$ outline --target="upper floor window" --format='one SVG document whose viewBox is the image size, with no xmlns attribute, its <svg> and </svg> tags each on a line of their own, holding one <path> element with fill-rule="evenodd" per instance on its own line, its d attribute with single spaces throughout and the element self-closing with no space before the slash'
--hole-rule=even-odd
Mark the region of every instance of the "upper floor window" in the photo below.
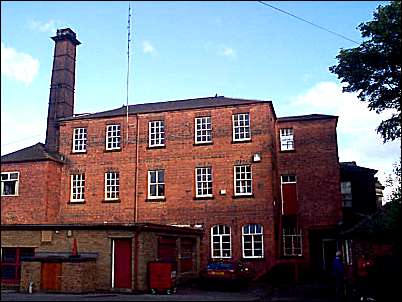
<svg viewBox="0 0 402 302">
<path fill-rule="evenodd" d="M 196 168 L 196 197 L 212 197 L 212 168 L 210 167 L 204 167 L 200 168 Z"/>
<path fill-rule="evenodd" d="M 200 117 L 195 119 L 195 143 L 200 143 L 198 144 L 204 143 L 208 143 L 212 142 L 212 132 L 211 121 L 211 117 Z"/>
<path fill-rule="evenodd" d="M 71 177 L 71 194 L 70 201 L 73 202 L 81 202 L 85 200 L 85 174 L 72 174 Z"/>
<path fill-rule="evenodd" d="M 280 149 L 281 151 L 294 150 L 294 144 L 293 129 L 291 128 L 284 128 L 280 129 Z"/>
<path fill-rule="evenodd" d="M 164 125 L 164 121 L 152 121 L 150 122 L 149 123 L 149 147 L 165 146 L 165 136 Z"/>
<path fill-rule="evenodd" d="M 352 193 L 351 182 L 349 181 L 345 181 L 341 182 L 341 190 L 343 207 L 352 207 Z"/>
<path fill-rule="evenodd" d="M 73 152 L 86 152 L 87 140 L 87 129 L 85 128 L 74 128 L 73 135 Z"/>
<path fill-rule="evenodd" d="M 225 225 L 216 225 L 211 228 L 211 250 L 212 258 L 230 258 L 231 256 L 231 230 L 229 226 Z"/>
<path fill-rule="evenodd" d="M 235 191 L 235 195 L 252 195 L 252 175 L 251 166 L 249 165 L 244 165 L 240 166 L 235 166 L 234 169 L 234 179 Z"/>
<path fill-rule="evenodd" d="M 236 114 L 232 116 L 233 120 L 233 141 L 246 141 L 251 139 L 250 122 L 250 118 L 249 113 L 245 113 L 241 114 Z"/>
<path fill-rule="evenodd" d="M 121 148 L 121 136 L 120 125 L 107 125 L 106 130 L 106 150 L 117 150 Z"/>
<path fill-rule="evenodd" d="M 16 196 L 18 195 L 19 181 L 19 172 L 2 172 L 1 175 L 1 196 Z"/>
<path fill-rule="evenodd" d="M 151 199 L 161 199 L 165 197 L 165 189 L 164 174 L 164 170 L 151 170 L 153 171 L 148 171 L 148 198 Z"/>
<path fill-rule="evenodd" d="M 242 230 L 243 255 L 244 258 L 263 258 L 263 229 L 262 225 L 258 224 L 248 224 L 243 227 Z"/>
<path fill-rule="evenodd" d="M 296 179 L 296 175 L 282 175 L 281 178 L 281 184 L 282 206 L 282 214 L 288 215 L 289 214 L 296 214 L 297 212 L 297 194 Z"/>
<path fill-rule="evenodd" d="M 119 173 L 117 172 L 106 172 L 105 175 L 105 200 L 115 200 L 119 199 Z"/>
</svg>

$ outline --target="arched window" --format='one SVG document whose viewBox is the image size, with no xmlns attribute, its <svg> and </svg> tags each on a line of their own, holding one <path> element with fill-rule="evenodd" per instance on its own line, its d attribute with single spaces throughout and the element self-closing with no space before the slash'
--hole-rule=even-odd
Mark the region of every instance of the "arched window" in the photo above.
<svg viewBox="0 0 402 302">
<path fill-rule="evenodd" d="M 264 254 L 263 237 L 263 226 L 259 224 L 249 224 L 242 227 L 242 234 L 243 258 L 263 258 Z"/>
<path fill-rule="evenodd" d="M 225 225 L 216 225 L 211 228 L 211 252 L 212 258 L 231 258 L 231 230 L 229 226 Z"/>
</svg>

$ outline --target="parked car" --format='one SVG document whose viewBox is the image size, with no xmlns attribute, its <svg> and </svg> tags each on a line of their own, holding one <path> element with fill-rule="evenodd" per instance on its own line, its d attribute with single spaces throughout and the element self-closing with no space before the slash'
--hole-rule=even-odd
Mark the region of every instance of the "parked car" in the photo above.
<svg viewBox="0 0 402 302">
<path fill-rule="evenodd" d="M 201 277 L 202 281 L 209 283 L 228 283 L 245 284 L 249 281 L 250 277 L 250 272 L 249 268 L 240 262 L 226 261 L 216 261 L 214 262 L 209 262 L 205 270 L 201 271 Z"/>
</svg>

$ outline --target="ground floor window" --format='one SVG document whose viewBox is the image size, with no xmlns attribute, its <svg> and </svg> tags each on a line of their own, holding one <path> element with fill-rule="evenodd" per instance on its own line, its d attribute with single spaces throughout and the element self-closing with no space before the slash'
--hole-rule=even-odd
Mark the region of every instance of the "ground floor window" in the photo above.
<svg viewBox="0 0 402 302">
<path fill-rule="evenodd" d="M 229 226 L 225 225 L 216 225 L 211 228 L 211 246 L 212 258 L 231 258 L 231 230 Z"/>
<path fill-rule="evenodd" d="M 296 215 L 282 215 L 283 228 L 282 232 L 283 240 L 283 256 L 303 256 L 302 247 L 302 232 L 297 223 L 297 219 Z"/>
<path fill-rule="evenodd" d="M 21 272 L 21 261 L 25 260 L 25 259 L 34 255 L 34 248 L 20 247 L 1 247 L 1 282 L 5 284 L 18 284 L 20 280 Z"/>
</svg>

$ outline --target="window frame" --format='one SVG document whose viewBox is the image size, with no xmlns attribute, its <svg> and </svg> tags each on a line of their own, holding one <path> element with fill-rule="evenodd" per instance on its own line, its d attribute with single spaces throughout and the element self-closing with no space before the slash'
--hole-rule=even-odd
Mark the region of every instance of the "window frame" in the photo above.
<svg viewBox="0 0 402 302">
<path fill-rule="evenodd" d="M 154 120 L 148 122 L 148 146 L 149 148 L 158 147 L 164 147 L 165 145 L 165 129 L 164 120 Z M 152 143 L 153 139 L 150 137 L 155 134 L 155 143 Z M 157 133 L 152 133 L 153 129 L 157 129 L 160 131 Z M 156 137 L 158 134 L 158 138 Z M 157 124 L 158 126 L 155 125 Z M 162 132 L 161 130 L 162 127 Z"/>
<path fill-rule="evenodd" d="M 195 170 L 195 185 L 196 183 L 195 189 L 196 197 L 213 197 L 213 182 L 212 167 L 208 166 L 209 167 L 196 167 Z M 201 170 L 201 175 L 200 173 L 201 178 L 203 178 L 204 174 L 207 178 L 206 182 L 201 179 L 201 181 L 198 181 L 198 175 L 199 177 L 198 171 Z M 205 184 L 207 193 L 203 194 L 204 193 L 199 194 L 199 190 L 200 188 L 202 193 L 205 189 Z M 203 173 L 202 171 L 204 170 L 209 171 L 209 175 L 208 173 Z M 210 180 L 208 180 L 208 176 L 210 176 Z M 210 193 L 208 193 L 209 187 L 210 189 Z M 199 187 L 199 184 L 201 184 L 201 187 Z"/>
<path fill-rule="evenodd" d="M 165 199 L 166 192 L 165 177 L 165 170 L 163 169 L 156 169 L 152 170 L 148 170 L 148 191 L 147 198 L 152 200 Z M 158 186 L 161 185 L 163 185 L 163 196 L 161 195 L 151 196 L 151 185 L 157 186 L 156 187 L 156 192 L 158 195 L 159 191 Z M 155 183 L 151 183 L 151 174 L 152 172 L 156 172 L 155 179 Z M 159 179 L 159 173 L 163 172 L 163 182 L 160 183 L 158 179 Z"/>
<path fill-rule="evenodd" d="M 352 183 L 349 179 L 348 181 L 341 181 L 341 188 L 342 206 L 344 208 L 352 208 L 353 206 L 353 200 L 352 187 Z M 347 190 L 344 189 L 349 189 Z"/>
<path fill-rule="evenodd" d="M 294 130 L 293 127 L 290 127 L 286 128 L 281 128 L 279 129 L 280 139 L 280 151 L 291 151 L 295 150 L 294 134 Z M 283 132 L 291 132 L 291 134 L 285 133 L 284 135 Z M 291 142 L 291 144 L 288 143 Z M 289 146 L 290 144 L 290 148 Z"/>
<path fill-rule="evenodd" d="M 6 246 L 0 248 L 1 260 L 0 258 L 1 267 L 10 267 L 14 268 L 15 278 L 11 279 L 3 279 L 1 275 L 0 277 L 2 285 L 3 284 L 19 284 L 21 281 L 21 263 L 23 259 L 22 258 L 24 257 L 22 251 L 24 250 L 26 251 L 31 249 L 32 255 L 35 255 L 35 247 L 10 247 Z M 12 262 L 5 262 L 3 261 L 3 257 L 4 249 L 15 249 L 15 260 Z"/>
<path fill-rule="evenodd" d="M 83 153 L 87 152 L 87 138 L 88 132 L 86 127 L 76 127 L 78 128 L 73 128 L 73 136 L 72 153 Z M 76 135 L 82 135 L 85 137 L 81 138 L 76 138 Z"/>
<path fill-rule="evenodd" d="M 261 224 L 251 224 L 251 223 L 242 226 L 242 254 L 243 258 L 252 259 L 259 259 L 264 258 L 264 236 L 263 225 Z M 245 253 L 245 236 L 251 236 L 251 248 L 252 256 L 246 256 Z M 261 255 L 256 257 L 255 252 L 256 248 L 255 247 L 256 243 L 255 238 L 257 236 L 261 236 Z M 248 226 L 260 226 L 261 232 L 259 233 L 256 232 L 252 233 L 245 234 L 245 228 Z"/>
<path fill-rule="evenodd" d="M 106 135 L 105 144 L 106 150 L 121 150 L 121 125 L 119 124 L 109 124 L 111 125 L 106 125 Z M 108 147 L 110 143 L 111 147 Z"/>
<path fill-rule="evenodd" d="M 252 178 L 253 180 L 252 173 L 252 168 L 251 164 L 246 164 L 248 165 L 235 165 L 234 168 L 234 196 L 252 196 L 253 194 L 253 183 Z M 240 193 L 237 192 L 237 177 L 236 168 L 240 168 L 243 167 L 249 167 L 250 169 L 250 179 L 240 179 L 240 181 L 250 181 L 250 192 Z M 246 171 L 243 173 L 247 173 L 247 171 Z M 246 188 L 248 187 L 246 186 L 245 186 Z"/>
<path fill-rule="evenodd" d="M 20 172 L 18 171 L 10 171 L 12 172 L 4 171 L 6 172 L 1 172 L 1 182 L 0 187 L 1 185 L 0 191 L 0 195 L 3 197 L 14 196 L 19 196 L 19 188 L 20 176 Z M 4 189 L 5 182 L 14 182 L 14 188 L 15 194 L 5 194 Z M 12 179 L 10 178 L 11 174 L 17 174 L 17 179 Z M 8 178 L 5 180 L 3 180 L 3 175 L 8 175 Z"/>
<path fill-rule="evenodd" d="M 195 126 L 195 136 L 194 138 L 195 144 L 209 144 L 213 142 L 212 137 L 212 121 L 211 116 L 204 116 L 200 117 L 196 117 L 194 122 Z M 198 125 L 199 127 L 198 121 L 200 121 L 200 129 L 198 129 Z M 206 140 L 201 140 L 205 137 L 207 138 L 211 138 Z M 205 128 L 202 127 L 205 125 Z M 206 121 L 204 120 L 209 119 Z"/>
<path fill-rule="evenodd" d="M 242 142 L 251 141 L 251 120 L 250 113 L 238 113 L 232 115 L 232 138 L 233 142 Z M 242 116 L 248 116 L 248 125 L 242 125 L 244 126 L 239 125 L 235 126 L 235 117 L 239 117 Z M 236 131 L 237 127 L 239 130 L 239 138 L 236 139 Z M 245 131 L 248 127 L 248 137 L 244 136 L 247 132 Z M 241 120 L 245 123 L 246 119 Z M 242 139 L 241 137 L 243 133 L 244 137 Z M 240 120 L 236 121 L 239 123 Z"/>
<path fill-rule="evenodd" d="M 77 173 L 75 174 L 71 174 L 70 179 L 70 202 L 73 203 L 77 203 L 84 202 L 85 200 L 85 173 Z M 82 198 L 74 198 L 74 187 L 79 192 L 75 193 L 76 196 L 80 196 Z M 79 177 L 79 179 L 74 179 L 75 177 Z"/>
<path fill-rule="evenodd" d="M 211 258 L 216 259 L 228 259 L 232 258 L 232 248 L 231 231 L 231 227 L 228 225 L 223 224 L 219 224 L 211 227 L 210 231 L 211 239 L 210 237 L 211 249 Z M 222 247 L 223 242 L 224 244 L 223 237 L 225 237 L 229 238 L 229 256 L 223 256 L 224 252 L 223 254 L 224 249 Z M 219 238 L 219 256 L 215 256 L 214 253 L 214 238 Z M 219 226 L 223 226 L 224 228 L 228 228 L 229 232 L 229 234 L 224 233 L 222 234 L 219 233 Z M 217 229 L 219 234 L 214 235 L 213 231 L 216 227 Z"/>
<path fill-rule="evenodd" d="M 283 249 L 283 256 L 290 257 L 302 257 L 303 255 L 303 237 L 302 230 L 300 229 L 296 229 L 295 233 L 287 234 L 285 232 L 285 228 L 282 229 Z M 286 238 L 289 238 L 291 241 L 291 253 L 287 253 L 286 244 Z M 295 247 L 295 243 L 294 243 L 297 238 L 299 239 L 300 245 L 300 253 L 296 253 L 295 250 L 299 248 Z"/>
<path fill-rule="evenodd" d="M 104 196 L 106 201 L 120 200 L 120 175 L 118 171 L 107 171 L 109 172 L 105 172 L 105 194 Z M 109 185 L 107 184 L 108 180 L 113 181 L 115 181 L 114 182 L 113 186 L 112 184 Z M 111 195 L 118 195 L 114 197 L 108 197 L 108 195 L 109 191 Z M 113 178 L 108 178 L 108 175 L 113 175 L 113 173 L 115 177 L 112 179 Z M 108 187 L 112 188 L 110 189 L 114 188 L 116 190 L 109 190 L 108 192 Z M 117 185 L 116 183 L 117 181 Z M 116 189 L 117 187 L 117 191 Z"/>
</svg>

